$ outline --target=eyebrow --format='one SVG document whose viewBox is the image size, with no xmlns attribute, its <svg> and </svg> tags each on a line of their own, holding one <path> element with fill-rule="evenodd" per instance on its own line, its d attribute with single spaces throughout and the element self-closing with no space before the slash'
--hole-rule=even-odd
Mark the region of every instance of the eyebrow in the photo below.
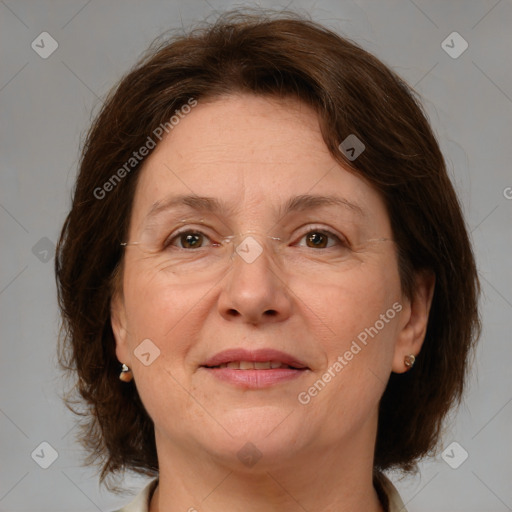
<svg viewBox="0 0 512 512">
<path fill-rule="evenodd" d="M 163 200 L 155 202 L 145 216 L 146 221 L 152 219 L 164 211 L 181 208 L 185 207 L 197 211 L 231 215 L 237 207 L 231 206 L 215 198 L 195 195 L 179 195 Z M 366 215 L 365 210 L 359 205 L 341 197 L 329 195 L 330 196 L 304 194 L 290 198 L 287 202 L 278 209 L 278 213 L 279 217 L 283 217 L 288 214 L 293 212 L 313 210 L 328 206 L 334 206 L 347 208 L 362 216 Z"/>
<path fill-rule="evenodd" d="M 365 211 L 361 206 L 346 199 L 337 196 L 309 195 L 306 194 L 293 197 L 288 200 L 282 208 L 280 214 L 282 216 L 292 212 L 312 210 L 328 206 L 344 207 L 353 211 L 362 216 L 365 216 Z"/>
</svg>

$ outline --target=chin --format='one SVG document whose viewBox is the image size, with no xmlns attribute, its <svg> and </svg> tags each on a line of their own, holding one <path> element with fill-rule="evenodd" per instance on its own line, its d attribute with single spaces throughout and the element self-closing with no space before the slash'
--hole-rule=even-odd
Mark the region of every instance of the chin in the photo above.
<svg viewBox="0 0 512 512">
<path fill-rule="evenodd" d="M 216 427 L 214 431 L 205 427 L 201 429 L 201 436 L 206 449 L 216 456 L 231 464 L 235 462 L 238 467 L 241 462 L 250 469 L 257 466 L 250 463 L 244 464 L 245 459 L 258 459 L 257 465 L 260 470 L 267 462 L 274 465 L 278 459 L 285 460 L 290 458 L 293 453 L 299 446 L 298 440 L 301 433 L 304 434 L 304 422 L 300 421 L 297 414 L 290 414 L 291 410 L 274 406 L 264 406 L 235 410 L 216 417 L 221 426 Z"/>
</svg>

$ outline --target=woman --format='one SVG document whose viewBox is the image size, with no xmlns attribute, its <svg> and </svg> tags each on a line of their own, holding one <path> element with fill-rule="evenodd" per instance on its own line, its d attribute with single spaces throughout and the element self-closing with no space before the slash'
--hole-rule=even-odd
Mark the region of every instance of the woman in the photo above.
<svg viewBox="0 0 512 512">
<path fill-rule="evenodd" d="M 88 407 L 81 438 L 102 468 L 101 480 L 126 469 L 156 477 L 125 511 L 296 511 L 395 511 L 406 510 L 384 469 L 412 470 L 419 459 L 436 449 L 444 416 L 462 395 L 469 354 L 479 333 L 477 272 L 463 217 L 435 137 L 411 90 L 380 61 L 349 41 L 312 22 L 293 16 L 246 16 L 235 14 L 155 47 L 122 81 L 108 98 L 87 137 L 71 209 L 61 234 L 55 268 L 63 317 L 62 359 L 77 375 L 77 389 Z"/>
</svg>

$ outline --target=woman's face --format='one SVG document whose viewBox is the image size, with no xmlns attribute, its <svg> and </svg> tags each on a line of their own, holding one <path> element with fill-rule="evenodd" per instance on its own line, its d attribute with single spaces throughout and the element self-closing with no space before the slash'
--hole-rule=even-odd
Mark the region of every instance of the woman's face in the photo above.
<svg viewBox="0 0 512 512">
<path fill-rule="evenodd" d="M 183 116 L 145 162 L 136 190 L 125 256 L 122 293 L 113 303 L 113 323 L 119 360 L 131 366 L 141 399 L 154 422 L 158 449 L 200 450 L 220 460 L 237 462 L 244 450 L 259 450 L 264 460 L 290 460 L 339 446 L 373 445 L 377 418 L 377 407 L 391 371 L 403 371 L 404 335 L 412 308 L 401 292 L 396 253 L 389 219 L 382 198 L 364 180 L 343 168 L 332 158 L 323 142 L 314 110 L 294 100 L 279 100 L 240 94 L 198 104 Z"/>
</svg>

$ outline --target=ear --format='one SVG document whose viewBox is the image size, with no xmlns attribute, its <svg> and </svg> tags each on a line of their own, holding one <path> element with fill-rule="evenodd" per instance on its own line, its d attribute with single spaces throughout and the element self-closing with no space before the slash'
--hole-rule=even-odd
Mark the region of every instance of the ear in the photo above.
<svg viewBox="0 0 512 512">
<path fill-rule="evenodd" d="M 125 305 L 124 304 L 124 299 L 121 292 L 116 291 L 113 295 L 111 301 L 110 308 L 111 324 L 116 344 L 116 354 L 119 361 L 126 364 L 131 367 L 131 359 L 130 355 L 131 353 L 128 346 L 128 342 Z"/>
<path fill-rule="evenodd" d="M 421 271 L 416 274 L 413 295 L 411 299 L 404 300 L 404 308 L 401 315 L 401 321 L 402 325 L 396 342 L 392 368 L 394 373 L 404 373 L 409 369 L 404 362 L 404 358 L 408 355 L 414 355 L 416 358 L 420 352 L 426 334 L 428 321 L 435 285 L 435 276 L 433 272 L 429 271 Z"/>
</svg>

